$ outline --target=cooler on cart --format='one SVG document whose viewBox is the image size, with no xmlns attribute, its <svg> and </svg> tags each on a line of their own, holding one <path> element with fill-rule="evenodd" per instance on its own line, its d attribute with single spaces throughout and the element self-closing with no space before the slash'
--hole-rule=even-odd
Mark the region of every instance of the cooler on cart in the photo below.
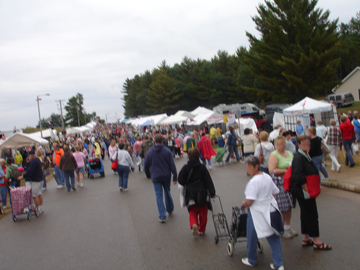
<svg viewBox="0 0 360 270">
<path fill-rule="evenodd" d="M 30 220 L 32 216 L 32 213 L 35 213 L 36 218 L 39 214 L 34 204 L 32 196 L 32 191 L 31 187 L 19 187 L 17 188 L 11 188 L 10 191 L 11 202 L 12 218 L 15 223 L 17 220 L 17 216 L 22 215 L 26 215 L 28 220 Z"/>
<path fill-rule="evenodd" d="M 105 173 L 103 163 L 101 158 L 97 158 L 93 159 L 88 159 L 87 163 L 88 165 L 88 178 L 93 179 L 95 178 L 95 174 L 100 174 L 100 177 L 105 177 Z"/>
</svg>

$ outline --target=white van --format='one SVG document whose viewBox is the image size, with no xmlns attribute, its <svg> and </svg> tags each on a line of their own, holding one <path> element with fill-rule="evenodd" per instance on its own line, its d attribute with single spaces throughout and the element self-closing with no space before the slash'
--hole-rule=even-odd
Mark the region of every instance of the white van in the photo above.
<svg viewBox="0 0 360 270">
<path fill-rule="evenodd" d="M 261 119 L 263 119 L 265 116 L 265 111 L 260 109 L 255 105 L 250 103 L 241 104 L 235 103 L 237 104 L 232 104 L 228 105 L 224 104 L 220 104 L 213 108 L 213 111 L 218 113 L 221 114 L 226 114 L 230 112 L 230 111 L 235 112 L 239 110 L 241 110 L 242 114 L 257 112 L 259 113 Z"/>
<path fill-rule="evenodd" d="M 340 108 L 341 107 L 347 106 L 353 104 L 354 102 L 354 98 L 352 94 L 353 93 L 340 93 L 338 94 L 331 94 L 327 96 L 326 96 L 325 100 L 329 102 L 330 104 L 331 100 L 335 106 Z"/>
</svg>

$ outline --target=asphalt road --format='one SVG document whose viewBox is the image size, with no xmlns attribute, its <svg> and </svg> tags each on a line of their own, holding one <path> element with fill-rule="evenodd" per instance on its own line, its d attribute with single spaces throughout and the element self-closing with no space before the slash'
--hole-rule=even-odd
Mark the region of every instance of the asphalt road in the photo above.
<svg viewBox="0 0 360 270">
<path fill-rule="evenodd" d="M 33 217 L 30 222 L 24 217 L 19 217 L 17 223 L 12 222 L 11 214 L 0 220 L 1 242 L 0 269 L 159 269 L 248 269 L 241 262 L 241 258 L 246 256 L 246 243 L 236 243 L 233 258 L 227 255 L 227 240 L 214 244 L 215 233 L 210 211 L 206 235 L 194 237 L 189 227 L 187 210 L 180 207 L 178 188 L 172 185 L 172 194 L 175 205 L 174 217 L 169 217 L 166 224 L 159 224 L 154 190 L 151 181 L 146 179 L 143 173 L 137 172 L 130 175 L 128 193 L 119 193 L 117 177 L 110 169 L 110 162 L 107 158 L 104 163 L 106 170 L 106 177 L 92 180 L 85 178 L 84 188 L 78 188 L 76 192 L 67 193 L 65 189 L 57 191 L 55 180 L 48 181 L 48 190 L 43 193 L 45 213 L 38 218 Z M 320 230 L 323 241 L 333 246 L 333 250 L 328 252 L 314 251 L 310 248 L 301 248 L 301 236 L 288 240 L 282 239 L 283 257 L 286 269 L 359 269 L 360 260 L 359 255 L 360 195 L 345 191 L 324 188 L 317 201 L 320 219 Z M 248 180 L 243 163 L 234 163 L 223 167 L 213 166 L 211 173 L 217 193 L 221 197 L 229 225 L 231 221 L 231 207 L 240 204 L 244 198 L 244 190 Z M 268 269 L 271 262 L 271 250 L 264 239 L 264 254 L 259 254 L 257 269 Z M 293 210 L 292 227 L 300 233 L 299 207 Z M 186 161 L 186 158 L 175 160 L 178 171 Z"/>
</svg>

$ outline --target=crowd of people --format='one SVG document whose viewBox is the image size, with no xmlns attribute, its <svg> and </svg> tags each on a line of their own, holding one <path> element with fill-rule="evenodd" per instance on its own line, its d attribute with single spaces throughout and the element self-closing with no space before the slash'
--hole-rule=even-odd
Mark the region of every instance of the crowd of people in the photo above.
<svg viewBox="0 0 360 270">
<path fill-rule="evenodd" d="M 319 237 L 319 228 L 316 201 L 316 184 L 320 190 L 321 173 L 326 180 L 329 176 L 325 168 L 327 153 L 332 161 L 331 170 L 340 172 L 341 166 L 337 159 L 340 146 L 344 147 L 346 154 L 345 165 L 351 167 L 355 165 L 351 152 L 352 143 L 360 142 L 360 123 L 357 112 L 352 119 L 345 115 L 341 116 L 339 128 L 333 118 L 330 122 L 330 127 L 325 127 L 320 120 L 316 127 L 312 126 L 304 128 L 299 120 L 296 127 L 296 134 L 277 126 L 269 135 L 265 130 L 256 135 L 251 129 L 246 128 L 241 138 L 231 125 L 224 135 L 220 126 L 205 127 L 185 132 L 184 127 L 176 126 L 174 130 L 170 126 L 137 128 L 120 124 L 98 124 L 92 132 L 81 136 L 61 136 L 60 141 L 51 142 L 50 152 L 46 154 L 43 148 L 19 149 L 13 158 L 11 151 L 5 151 L 4 159 L 0 159 L 0 186 L 3 208 L 7 208 L 6 201 L 10 186 L 18 187 L 22 178 L 27 182 L 31 180 L 35 206 L 43 213 L 43 202 L 42 191 L 46 189 L 46 176 L 49 165 L 53 165 L 58 190 L 66 187 L 68 192 L 76 190 L 75 177 L 79 187 L 84 188 L 83 178 L 88 158 L 103 159 L 107 158 L 115 165 L 113 169 L 118 176 L 118 187 L 121 192 L 128 192 L 128 181 L 130 170 L 134 171 L 136 167 L 152 180 L 157 204 L 160 223 L 166 223 L 167 216 L 173 216 L 174 206 L 170 191 L 171 180 L 175 185 L 178 181 L 183 191 L 184 203 L 189 213 L 190 229 L 195 236 L 205 234 L 208 211 L 211 207 L 211 199 L 216 196 L 215 187 L 210 174 L 212 167 L 212 156 L 216 156 L 214 144 L 218 144 L 218 148 L 226 147 L 228 152 L 226 163 L 232 158 L 239 162 L 243 156 L 247 174 L 252 177 L 245 190 L 245 200 L 241 206 L 250 208 L 247 221 L 248 257 L 243 259 L 245 265 L 256 266 L 256 245 L 258 237 L 266 237 L 273 252 L 273 269 L 284 269 L 279 238 L 259 214 L 259 208 L 271 212 L 277 210 L 281 213 L 284 231 L 281 237 L 288 240 L 299 234 L 291 227 L 292 209 L 298 200 L 301 211 L 301 223 L 302 247 L 312 246 L 316 250 L 331 250 L 331 246 L 322 242 Z M 284 175 L 292 168 L 292 191 L 284 190 Z M 183 158 L 183 153 L 187 153 L 188 160 L 178 174 L 173 159 Z M 26 168 L 26 174 L 13 178 L 14 171 L 19 166 Z M 291 141 L 295 134 L 296 142 Z"/>
</svg>

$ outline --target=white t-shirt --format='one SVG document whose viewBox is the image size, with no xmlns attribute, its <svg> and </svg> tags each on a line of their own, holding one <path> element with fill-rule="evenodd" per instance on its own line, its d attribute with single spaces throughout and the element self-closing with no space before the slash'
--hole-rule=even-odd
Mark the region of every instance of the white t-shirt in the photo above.
<svg viewBox="0 0 360 270">
<path fill-rule="evenodd" d="M 246 186 L 245 193 L 245 195 L 246 199 L 251 200 L 260 200 L 258 199 L 266 198 L 274 194 L 278 194 L 279 193 L 279 189 L 277 187 L 274 183 L 272 179 L 268 174 L 264 173 L 261 175 L 256 175 L 252 177 Z"/>
</svg>

